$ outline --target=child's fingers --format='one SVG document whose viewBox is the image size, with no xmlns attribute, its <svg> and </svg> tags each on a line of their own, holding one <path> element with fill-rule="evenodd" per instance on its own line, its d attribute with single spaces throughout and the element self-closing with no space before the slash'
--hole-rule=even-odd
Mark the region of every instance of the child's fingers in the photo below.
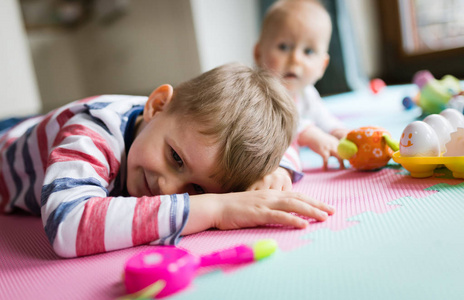
<svg viewBox="0 0 464 300">
<path fill-rule="evenodd" d="M 335 208 L 332 206 L 320 201 L 306 195 L 299 193 L 294 193 L 295 195 L 294 197 L 298 200 L 302 201 L 318 209 L 326 212 L 331 215 L 335 212 Z"/>
<path fill-rule="evenodd" d="M 290 179 L 285 178 L 281 177 L 276 180 L 271 184 L 270 189 L 281 191 L 291 191 L 292 189 L 292 183 Z"/>
<path fill-rule="evenodd" d="M 294 212 L 300 215 L 308 217 L 314 218 L 319 221 L 325 221 L 328 217 L 328 213 L 333 214 L 334 210 L 333 208 L 323 203 L 300 194 L 296 193 L 292 193 L 294 196 L 286 199 L 281 199 L 280 201 L 276 201 L 276 203 L 271 209 L 283 211 L 288 212 Z"/>
<path fill-rule="evenodd" d="M 283 189 L 281 190 L 286 191 L 292 191 L 293 187 L 292 182 L 291 180 L 287 180 L 287 182 L 286 180 L 283 186 Z"/>
<path fill-rule="evenodd" d="M 328 169 L 328 165 L 329 153 L 326 151 L 325 151 L 320 154 L 323 160 L 323 170 L 327 170 Z"/>
<path fill-rule="evenodd" d="M 344 160 L 341 158 L 337 159 L 339 160 L 340 169 L 345 169 Z"/>
<path fill-rule="evenodd" d="M 266 221 L 262 224 L 280 224 L 286 226 L 290 226 L 298 228 L 304 228 L 308 225 L 307 221 L 297 216 L 281 211 L 271 211 L 267 216 L 267 217 Z"/>
</svg>

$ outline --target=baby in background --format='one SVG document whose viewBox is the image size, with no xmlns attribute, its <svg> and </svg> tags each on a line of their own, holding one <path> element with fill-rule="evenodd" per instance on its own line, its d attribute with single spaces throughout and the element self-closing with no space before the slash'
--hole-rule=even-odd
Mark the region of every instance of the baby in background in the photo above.
<svg viewBox="0 0 464 300">
<path fill-rule="evenodd" d="M 338 156 L 337 147 L 340 139 L 344 137 L 348 132 L 343 123 L 333 116 L 325 106 L 319 94 L 313 85 L 323 76 L 329 61 L 328 49 L 332 30 L 331 18 L 325 8 L 317 0 L 279 0 L 272 5 L 267 12 L 263 21 L 260 37 L 254 49 L 254 57 L 257 65 L 272 72 L 282 81 L 297 105 L 300 118 L 297 141 L 300 146 L 307 146 L 322 157 L 324 169 L 327 169 L 328 160 L 331 155 L 339 159 L 340 167 L 344 167 L 343 160 Z"/>
<path fill-rule="evenodd" d="M 272 223 L 303 228 L 309 224 L 302 216 L 322 221 L 334 212 L 333 208 L 306 195 L 290 191 L 273 179 L 293 138 L 297 123 L 296 106 L 277 79 L 262 70 L 257 70 L 238 64 L 228 64 L 214 69 L 175 87 L 165 84 L 154 90 L 149 97 L 138 96 L 104 95 L 72 102 L 45 115 L 29 118 L 8 129 L 0 128 L 0 213 L 13 213 L 18 210 L 41 216 L 45 232 L 55 252 L 62 257 L 82 256 L 145 244 L 176 244 L 180 236 L 199 232 L 210 228 L 233 229 L 258 226 Z M 288 161 L 284 164 L 287 171 L 279 173 L 290 178 L 294 171 Z"/>
</svg>

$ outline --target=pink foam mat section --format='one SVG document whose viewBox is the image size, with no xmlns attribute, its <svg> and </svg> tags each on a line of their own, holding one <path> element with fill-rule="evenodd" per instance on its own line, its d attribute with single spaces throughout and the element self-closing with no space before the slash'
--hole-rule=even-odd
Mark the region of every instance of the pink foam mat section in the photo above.
<svg viewBox="0 0 464 300">
<path fill-rule="evenodd" d="M 16 216 L 0 216 L 0 299 L 114 299 L 124 295 L 124 288 L 121 282 L 122 269 L 126 260 L 151 246 L 143 246 L 97 255 L 72 259 L 60 259 L 54 253 L 46 238 L 40 218 L 35 217 L 14 215 Z M 282 251 L 290 251 L 313 241 L 301 238 L 311 232 L 324 228 L 336 231 L 357 225 L 349 219 L 364 212 L 384 213 L 397 207 L 388 203 L 403 197 L 423 198 L 437 191 L 425 189 L 439 183 L 458 184 L 463 180 L 438 178 L 414 179 L 399 172 L 395 169 L 386 168 L 377 172 L 358 172 L 351 170 L 333 170 L 325 172 L 320 170 L 308 171 L 300 182 L 294 186 L 295 190 L 321 200 L 336 207 L 337 212 L 325 222 L 308 221 L 312 224 L 305 229 L 301 230 L 276 226 L 228 231 L 211 230 L 181 238 L 179 246 L 199 255 L 241 243 L 251 243 L 259 239 L 274 238 Z M 227 268 L 223 271 L 233 271 L 235 268 Z"/>
<path fill-rule="evenodd" d="M 179 246 L 186 248 L 195 253 L 202 254 L 211 251 L 211 247 L 220 248 L 226 248 L 239 242 L 251 243 L 257 239 L 272 238 L 277 241 L 281 250 L 288 251 L 312 241 L 301 237 L 311 232 L 324 228 L 332 230 L 342 230 L 350 226 L 354 226 L 358 223 L 349 219 L 364 212 L 384 213 L 397 207 L 388 203 L 394 200 L 405 197 L 422 198 L 437 192 L 432 190 L 424 190 L 438 183 L 447 183 L 454 186 L 463 180 L 454 179 L 434 178 L 416 179 L 400 173 L 395 169 L 385 168 L 375 172 L 362 172 L 351 170 L 335 170 L 325 171 L 318 169 L 306 172 L 302 180 L 294 186 L 294 190 L 311 196 L 335 207 L 337 212 L 324 222 L 316 222 L 312 220 L 308 220 L 311 224 L 305 229 L 299 230 L 274 226 L 263 228 L 255 228 L 223 232 L 215 230 L 207 231 L 183 238 Z"/>
</svg>

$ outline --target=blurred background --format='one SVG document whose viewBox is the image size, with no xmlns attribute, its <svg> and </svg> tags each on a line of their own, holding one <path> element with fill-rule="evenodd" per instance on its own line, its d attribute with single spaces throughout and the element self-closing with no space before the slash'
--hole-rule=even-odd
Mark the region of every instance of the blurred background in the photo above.
<svg viewBox="0 0 464 300">
<path fill-rule="evenodd" d="M 273 0 L 0 0 L 0 118 L 43 113 L 74 100 L 93 95 L 108 93 L 121 94 L 147 95 L 156 87 L 167 82 L 174 85 L 224 63 L 236 61 L 253 66 L 253 47 L 258 37 L 262 16 Z M 388 84 L 410 83 L 415 72 L 427 68 L 439 79 L 447 73 L 464 79 L 464 0 L 321 0 L 331 14 L 335 26 L 330 47 L 331 62 L 325 76 L 316 86 L 323 96 L 366 88 L 370 79 L 381 78 Z"/>
</svg>

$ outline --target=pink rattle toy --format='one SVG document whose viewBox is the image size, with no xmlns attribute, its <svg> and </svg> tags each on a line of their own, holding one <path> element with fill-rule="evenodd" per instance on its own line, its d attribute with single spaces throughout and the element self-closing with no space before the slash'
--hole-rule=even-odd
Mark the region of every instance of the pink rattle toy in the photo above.
<svg viewBox="0 0 464 300">
<path fill-rule="evenodd" d="M 268 239 L 256 241 L 252 246 L 243 244 L 230 248 L 202 256 L 197 256 L 192 254 L 185 250 L 172 246 L 155 247 L 155 249 L 144 252 L 134 256 L 127 261 L 124 270 L 124 281 L 128 295 L 121 299 L 161 298 L 170 295 L 187 287 L 194 279 L 199 268 L 224 264 L 237 264 L 250 262 L 262 259 L 274 253 L 277 248 L 276 240 Z"/>
</svg>

